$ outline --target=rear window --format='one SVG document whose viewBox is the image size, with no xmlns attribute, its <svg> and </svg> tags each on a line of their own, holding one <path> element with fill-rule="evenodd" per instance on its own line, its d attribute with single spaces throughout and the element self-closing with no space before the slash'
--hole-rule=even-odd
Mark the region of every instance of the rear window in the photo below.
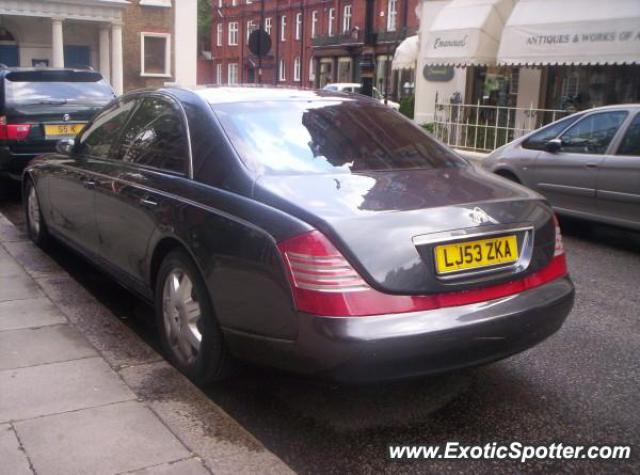
<svg viewBox="0 0 640 475">
<path fill-rule="evenodd" d="M 4 81 L 5 99 L 7 103 L 23 105 L 103 105 L 107 103 L 114 97 L 113 90 L 102 78 L 100 74 L 88 71 L 20 71 L 7 74 Z"/>
<path fill-rule="evenodd" d="M 344 100 L 330 99 L 313 101 L 285 101 L 237 103 L 214 105 L 214 110 L 221 121 L 223 128 L 242 159 L 246 164 L 260 173 L 271 174 L 302 174 L 353 173 L 373 171 L 444 168 L 466 166 L 466 162 L 437 142 L 411 121 L 386 107 L 349 99 Z"/>
</svg>

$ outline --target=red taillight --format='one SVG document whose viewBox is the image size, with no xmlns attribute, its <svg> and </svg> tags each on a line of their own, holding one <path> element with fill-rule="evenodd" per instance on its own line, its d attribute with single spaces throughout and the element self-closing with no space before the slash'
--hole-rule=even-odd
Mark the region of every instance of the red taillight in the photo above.
<svg viewBox="0 0 640 475">
<path fill-rule="evenodd" d="M 477 289 L 430 295 L 395 295 L 383 293 L 371 288 L 325 236 L 318 231 L 312 231 L 279 243 L 278 247 L 283 257 L 292 287 L 295 306 L 300 311 L 321 316 L 363 316 L 421 311 L 481 302 L 509 296 L 541 285 L 566 275 L 567 271 L 564 253 L 555 256 L 546 267 L 526 277 L 510 282 Z"/>
<path fill-rule="evenodd" d="M 15 140 L 20 141 L 25 140 L 28 136 L 32 127 L 31 124 L 7 124 L 6 116 L 0 116 L 0 139 L 5 140 Z"/>
</svg>

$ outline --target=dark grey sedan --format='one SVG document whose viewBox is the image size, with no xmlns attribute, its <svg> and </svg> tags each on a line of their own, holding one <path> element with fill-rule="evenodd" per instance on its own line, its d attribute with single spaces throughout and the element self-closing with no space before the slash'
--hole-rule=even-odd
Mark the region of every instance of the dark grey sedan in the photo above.
<svg viewBox="0 0 640 475">
<path fill-rule="evenodd" d="M 483 168 L 525 185 L 543 194 L 558 213 L 584 218 L 640 230 L 640 105 L 620 105 L 592 109 L 569 116 L 522 137 L 498 149 L 482 162 Z"/>
<path fill-rule="evenodd" d="M 559 229 L 550 206 L 537 194 L 468 164 L 403 116 L 371 99 L 334 93 L 273 89 L 220 88 L 192 91 L 172 88 L 123 95 L 98 114 L 72 143 L 61 143 L 59 153 L 38 158 L 26 170 L 23 180 L 29 236 L 40 245 L 52 236 L 71 246 L 154 305 L 162 343 L 171 362 L 196 382 L 204 385 L 225 375 L 233 358 L 305 374 L 351 382 L 409 377 L 491 362 L 531 347 L 559 329 L 573 305 L 574 289 L 568 275 Z"/>
</svg>

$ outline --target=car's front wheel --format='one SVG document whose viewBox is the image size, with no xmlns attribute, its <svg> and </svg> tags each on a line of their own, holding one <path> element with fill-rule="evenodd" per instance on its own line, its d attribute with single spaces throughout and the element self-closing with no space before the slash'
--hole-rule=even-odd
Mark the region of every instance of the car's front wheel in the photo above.
<svg viewBox="0 0 640 475">
<path fill-rule="evenodd" d="M 40 202 L 35 185 L 31 179 L 28 179 L 25 185 L 25 201 L 24 201 L 26 221 L 27 230 L 29 238 L 38 246 L 42 247 L 49 241 L 49 235 L 46 223 L 43 217 L 40 205 Z"/>
<path fill-rule="evenodd" d="M 180 249 L 169 253 L 162 262 L 158 274 L 155 292 L 156 319 L 163 348 L 172 364 L 198 385 L 204 386 L 227 376 L 229 372 L 230 358 L 225 347 L 223 335 L 218 325 L 207 288 L 195 264 L 188 254 Z"/>
</svg>

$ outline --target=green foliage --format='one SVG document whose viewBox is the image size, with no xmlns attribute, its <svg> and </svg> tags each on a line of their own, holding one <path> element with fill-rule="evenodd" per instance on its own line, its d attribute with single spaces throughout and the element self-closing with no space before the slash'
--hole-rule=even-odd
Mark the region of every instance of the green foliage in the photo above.
<svg viewBox="0 0 640 475">
<path fill-rule="evenodd" d="M 428 123 L 422 124 L 422 127 L 428 132 L 432 134 L 433 134 L 435 129 L 434 127 L 434 123 L 432 122 L 430 123 Z"/>
<path fill-rule="evenodd" d="M 210 50 L 210 34 L 212 18 L 212 0 L 198 0 L 198 37 L 200 48 L 200 50 Z"/>
<path fill-rule="evenodd" d="M 412 119 L 414 118 L 415 96 L 411 95 L 412 96 L 407 96 L 401 99 L 400 103 L 400 107 L 399 111 L 408 118 Z"/>
</svg>

